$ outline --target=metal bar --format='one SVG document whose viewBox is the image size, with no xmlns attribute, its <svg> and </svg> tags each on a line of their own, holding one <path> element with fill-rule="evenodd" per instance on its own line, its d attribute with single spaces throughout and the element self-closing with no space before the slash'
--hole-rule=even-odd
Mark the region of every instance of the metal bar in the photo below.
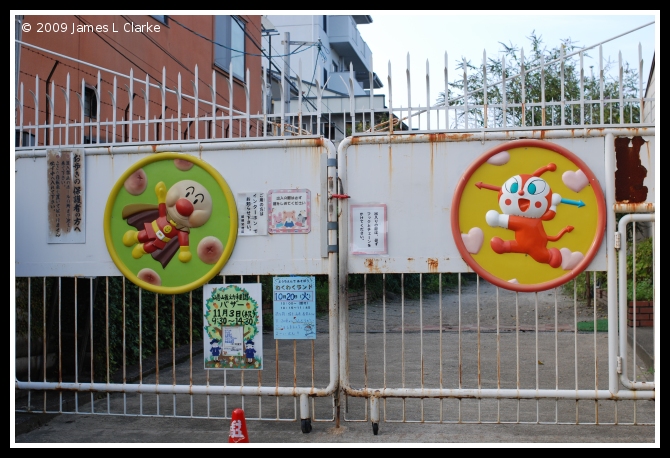
<svg viewBox="0 0 670 458">
<path fill-rule="evenodd" d="M 90 365 L 90 379 L 93 384 L 94 380 L 94 338 L 93 340 L 94 332 L 94 322 L 93 318 L 94 300 L 94 279 L 90 277 L 89 282 L 89 331 Z M 91 412 L 94 413 L 94 400 L 92 392 L 90 401 L 91 405 Z"/>
<path fill-rule="evenodd" d="M 401 273 L 401 386 L 405 389 L 405 304 L 404 281 L 404 273 Z"/>
<path fill-rule="evenodd" d="M 515 291 L 515 313 L 516 331 L 515 329 L 516 345 L 516 389 L 519 390 L 520 388 L 520 358 L 519 335 L 519 293 Z M 517 406 L 517 422 L 520 418 L 520 404 L 518 401 Z"/>
<path fill-rule="evenodd" d="M 486 67 L 486 52 L 484 49 L 482 60 L 482 79 L 483 101 L 483 109 L 482 113 L 483 121 L 483 125 L 484 129 L 488 128 L 488 85 Z M 503 58 L 502 71 L 504 80 L 504 56 Z M 504 92 L 504 82 L 503 83 L 503 94 Z"/>
<path fill-rule="evenodd" d="M 565 125 L 565 63 L 565 47 L 562 43 L 560 50 L 560 79 L 561 83 L 560 108 L 560 125 Z"/>
<path fill-rule="evenodd" d="M 367 272 L 363 276 L 363 287 L 364 295 L 363 308 L 364 312 L 363 323 L 363 337 L 364 339 L 363 344 L 364 382 L 364 386 L 367 387 L 368 385 L 368 330 L 367 309 L 368 305 L 367 300 Z"/>
<path fill-rule="evenodd" d="M 535 359 L 534 363 L 535 371 L 535 382 L 536 390 L 540 390 L 539 383 L 539 338 L 538 327 L 539 329 L 538 320 L 539 305 L 538 302 L 538 293 L 535 291 L 534 295 L 535 333 Z M 539 402 L 536 402 L 537 420 L 539 422 Z"/>
<path fill-rule="evenodd" d="M 385 389 L 387 386 L 387 380 L 386 376 L 387 372 L 386 370 L 387 366 L 387 348 L 386 317 L 386 276 L 385 272 L 382 276 L 382 295 L 383 317 L 383 366 L 384 370 L 383 375 L 383 385 Z"/>
<path fill-rule="evenodd" d="M 448 55 L 445 50 L 444 59 L 444 87 L 445 85 L 444 94 L 445 121 L 445 129 L 449 129 L 449 94 L 448 71 Z"/>
<path fill-rule="evenodd" d="M 408 106 L 408 126 L 410 131 L 414 130 L 413 129 L 412 119 L 411 112 L 412 114 L 411 91 L 410 65 L 410 55 L 408 51 L 406 59 L 406 82 L 407 86 Z"/>
<path fill-rule="evenodd" d="M 462 309 L 461 304 L 462 296 L 461 292 L 462 282 L 461 284 L 462 277 L 460 271 L 458 274 L 458 388 L 461 389 L 463 388 L 462 356 Z M 459 406 L 458 418 L 460 422 L 461 419 L 461 400 L 459 398 L 458 408 Z"/>
<path fill-rule="evenodd" d="M 127 379 L 126 368 L 126 298 L 125 277 L 122 277 L 122 350 L 122 376 L 123 374 L 122 380 L 125 385 Z M 124 392 L 124 415 L 126 412 L 127 400 Z"/>
<path fill-rule="evenodd" d="M 655 222 L 655 214 L 628 214 L 620 218 L 618 225 L 618 232 L 623 235 L 621 238 L 621 247 L 618 254 L 618 263 L 620 279 L 618 283 L 619 287 L 618 307 L 619 325 L 619 329 L 626 330 L 628 326 L 627 321 L 627 305 L 628 307 L 627 280 L 626 276 L 627 268 L 626 262 L 627 255 L 626 226 L 632 222 Z M 631 390 L 655 390 L 655 382 L 637 381 L 628 379 L 628 357 L 626 349 L 627 347 L 627 332 L 623 331 L 619 333 L 619 344 L 621 359 L 621 371 L 619 375 L 619 379 L 622 385 Z M 635 333 L 637 325 L 634 316 L 633 331 Z M 635 347 L 634 352 L 633 364 L 635 368 Z M 634 341 L 636 341 L 636 335 L 634 334 Z M 635 285 L 635 278 L 632 283 Z M 632 252 L 635 253 L 635 247 Z M 635 266 L 632 271 L 635 272 Z M 635 306 L 633 310 L 635 314 Z"/>
<path fill-rule="evenodd" d="M 78 383 L 79 379 L 79 359 L 78 342 L 79 338 L 78 331 L 78 277 L 74 277 L 74 365 L 75 383 Z M 75 411 L 79 412 L 78 392 L 75 392 Z"/>
<path fill-rule="evenodd" d="M 154 344 L 155 348 L 155 379 L 156 384 L 160 384 L 160 374 L 159 351 L 159 323 L 158 319 L 159 313 L 159 295 L 155 293 L 155 316 L 154 320 L 155 334 Z M 159 415 L 160 413 L 160 398 L 157 394 L 156 399 L 156 414 Z"/>
</svg>

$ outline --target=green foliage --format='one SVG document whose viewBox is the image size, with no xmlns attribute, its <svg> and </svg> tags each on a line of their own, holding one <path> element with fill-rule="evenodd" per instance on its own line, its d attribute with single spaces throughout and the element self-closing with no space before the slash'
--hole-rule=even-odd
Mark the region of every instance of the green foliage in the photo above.
<svg viewBox="0 0 670 458">
<path fill-rule="evenodd" d="M 476 66 L 465 60 L 457 67 L 468 76 L 459 82 L 450 83 L 449 106 L 470 105 L 497 105 L 506 104 L 580 101 L 582 92 L 585 100 L 583 116 L 579 105 L 572 107 L 566 106 L 565 121 L 567 125 L 627 123 L 640 122 L 640 106 L 627 104 L 620 106 L 619 99 L 638 98 L 638 73 L 627 63 L 623 64 L 621 93 L 618 79 L 608 76 L 614 64 L 607 61 L 598 76 L 592 72 L 585 72 L 582 86 L 580 62 L 578 55 L 563 60 L 563 64 L 553 61 L 580 49 L 570 38 L 563 40 L 560 46 L 550 49 L 543 46 L 542 38 L 533 31 L 530 37 L 530 49 L 524 48 L 523 60 L 518 45 L 500 43 L 503 47 L 502 56 L 487 59 L 486 66 Z M 509 107 L 504 111 L 499 107 L 484 112 L 481 108 L 469 109 L 467 113 L 460 112 L 455 122 L 462 124 L 465 116 L 472 127 L 493 126 L 540 126 L 561 124 L 560 106 L 546 105 L 544 109 L 540 107 Z M 600 104 L 587 102 L 602 99 L 606 101 L 601 115 Z M 505 81 L 505 95 L 500 84 L 493 84 L 502 80 L 504 75 Z M 587 69 L 590 56 L 585 52 L 584 58 Z M 438 98 L 438 103 L 444 103 L 444 91 Z M 624 120 L 619 119 L 623 110 Z M 513 77 L 525 73 L 525 77 Z M 544 86 L 541 82 L 544 73 Z M 487 87 L 484 94 L 484 81 Z M 467 90 L 467 99 L 463 97 Z"/>
<path fill-rule="evenodd" d="M 654 289 L 653 278 L 653 242 L 651 237 L 636 243 L 635 270 L 635 290 L 636 300 L 643 301 L 648 301 L 653 300 Z M 576 287 L 577 299 L 585 299 L 592 296 L 594 286 L 593 281 L 593 272 L 581 272 L 575 279 L 568 282 L 562 286 L 564 293 L 571 295 Z M 629 301 L 633 300 L 633 261 L 632 246 L 629 244 L 631 251 L 627 256 L 627 292 Z M 596 283 L 602 290 L 607 288 L 607 272 L 596 272 Z M 629 235 L 632 237 L 632 231 Z"/>
<path fill-rule="evenodd" d="M 26 337 L 28 336 L 28 323 L 30 320 L 31 339 L 36 339 L 43 336 L 44 306 L 44 297 L 50 297 L 51 283 L 48 279 L 40 278 L 20 278 L 15 278 L 15 301 L 16 323 L 16 334 Z"/>
<path fill-rule="evenodd" d="M 160 350 L 171 349 L 189 343 L 191 338 L 195 341 L 202 338 L 203 318 L 202 289 L 197 289 L 191 292 L 177 295 L 163 295 L 144 291 L 140 292 L 138 287 L 122 277 L 107 277 L 107 281 L 102 281 L 98 286 L 93 309 L 94 328 L 102 331 L 94 333 L 94 358 L 96 374 L 106 374 L 106 363 L 109 356 L 110 374 L 123 365 L 124 356 L 127 363 L 138 362 L 140 357 L 145 358 Z M 106 349 L 107 334 L 109 339 L 109 355 Z M 108 333 L 102 332 L 107 327 Z"/>
<path fill-rule="evenodd" d="M 582 272 L 579 274 L 572 280 L 562 285 L 563 292 L 571 297 L 576 290 L 576 295 L 577 299 L 583 299 L 592 298 L 594 293 L 594 279 L 593 275 L 595 275 L 595 284 L 599 286 L 600 289 L 607 289 L 607 272 L 602 271 L 600 272 Z"/>
<path fill-rule="evenodd" d="M 273 320 L 274 316 L 272 312 L 266 312 L 268 313 L 263 313 L 262 318 L 263 316 L 263 328 L 264 332 L 271 331 L 272 331 L 274 327 Z"/>
<path fill-rule="evenodd" d="M 316 314 L 320 317 L 328 313 L 329 307 L 329 293 L 328 276 L 324 275 L 320 275 L 315 277 L 316 299 Z"/>
<path fill-rule="evenodd" d="M 627 255 L 627 280 L 628 284 L 627 289 L 629 302 L 633 300 L 633 294 L 635 293 L 636 300 L 645 301 L 653 300 L 654 289 L 653 280 L 653 239 L 649 237 L 635 244 L 635 257 L 632 252 Z M 633 289 L 635 285 L 635 292 Z"/>
</svg>

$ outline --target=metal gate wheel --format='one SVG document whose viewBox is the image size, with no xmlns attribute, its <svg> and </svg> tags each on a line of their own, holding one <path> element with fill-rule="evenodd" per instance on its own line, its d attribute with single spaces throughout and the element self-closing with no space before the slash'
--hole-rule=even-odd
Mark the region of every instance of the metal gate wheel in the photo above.
<svg viewBox="0 0 670 458">
<path fill-rule="evenodd" d="M 302 419 L 301 422 L 301 429 L 303 433 L 310 433 L 312 429 L 311 423 L 311 419 Z"/>
<path fill-rule="evenodd" d="M 373 430 L 373 434 L 376 435 L 378 435 L 378 423 L 372 423 Z"/>
</svg>

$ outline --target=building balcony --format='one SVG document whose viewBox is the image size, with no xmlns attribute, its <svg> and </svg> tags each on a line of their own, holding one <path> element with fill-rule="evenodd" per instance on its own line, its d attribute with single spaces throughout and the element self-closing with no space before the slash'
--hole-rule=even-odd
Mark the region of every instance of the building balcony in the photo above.
<svg viewBox="0 0 670 458">
<path fill-rule="evenodd" d="M 347 65 L 348 71 L 348 63 L 352 61 L 354 70 L 358 74 L 368 74 L 371 70 L 371 62 L 372 52 L 359 33 L 356 22 L 353 17 L 349 15 L 333 16 L 328 16 L 328 37 L 331 48 L 335 50 L 344 60 Z"/>
</svg>

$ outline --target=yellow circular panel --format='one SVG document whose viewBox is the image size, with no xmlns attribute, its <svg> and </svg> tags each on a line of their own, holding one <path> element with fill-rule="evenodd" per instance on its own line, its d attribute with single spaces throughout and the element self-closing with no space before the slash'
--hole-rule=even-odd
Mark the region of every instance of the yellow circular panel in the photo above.
<svg viewBox="0 0 670 458">
<path fill-rule="evenodd" d="M 466 263 L 487 280 L 503 288 L 523 292 L 541 291 L 552 288 L 571 280 L 588 266 L 599 249 L 605 229 L 606 216 L 604 196 L 595 176 L 582 160 L 566 149 L 546 141 L 532 140 L 519 140 L 498 146 L 481 156 L 465 173 L 456 190 L 452 207 L 452 229 L 457 247 Z"/>
<path fill-rule="evenodd" d="M 233 194 L 224 179 L 213 167 L 196 157 L 179 153 L 158 153 L 137 162 L 120 177 L 109 195 L 104 216 L 104 236 L 109 253 L 119 270 L 131 281 L 146 290 L 166 294 L 179 294 L 198 288 L 219 273 L 231 255 L 237 237 L 237 211 Z"/>
</svg>

